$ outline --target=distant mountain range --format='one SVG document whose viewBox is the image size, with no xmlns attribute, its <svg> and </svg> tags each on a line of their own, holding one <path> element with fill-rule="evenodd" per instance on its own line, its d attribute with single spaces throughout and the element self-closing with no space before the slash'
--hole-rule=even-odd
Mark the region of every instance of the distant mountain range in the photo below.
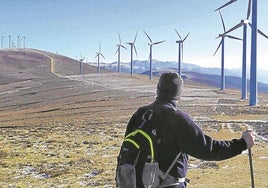
<svg viewBox="0 0 268 188">
<path fill-rule="evenodd" d="M 193 64 L 183 63 L 182 66 L 182 72 L 187 78 L 187 74 L 190 74 L 195 77 L 196 80 L 205 84 L 217 87 L 220 87 L 221 68 L 210 68 L 198 66 Z M 241 89 L 241 69 L 225 69 L 226 79 L 226 88 L 232 88 Z M 154 60 L 153 63 L 153 74 L 156 75 L 160 72 L 168 70 L 177 71 L 177 62 L 164 61 L 160 61 Z M 268 93 L 268 71 L 262 70 L 258 70 L 258 82 L 259 80 L 258 86 L 259 92 L 264 93 Z M 149 74 L 149 69 L 150 69 L 148 61 L 142 61 L 135 60 L 133 63 L 133 73 L 138 74 Z M 112 71 L 117 71 L 118 65 L 117 61 L 106 65 L 104 63 L 103 67 Z M 130 73 L 130 63 L 121 63 L 121 72 Z M 248 69 L 247 74 L 249 79 L 249 71 Z M 249 80 L 248 81 L 249 86 Z"/>
<path fill-rule="evenodd" d="M 61 55 L 35 49 L 7 49 L 5 50 L 0 50 L 0 84 L 4 84 L 28 80 L 33 78 L 50 77 L 54 77 L 58 75 L 64 76 L 80 74 L 80 62 L 70 58 Z M 206 68 L 192 64 L 182 64 L 182 76 L 193 84 L 203 85 L 207 85 L 220 88 L 220 76 L 221 70 L 218 68 Z M 230 70 L 226 69 L 226 88 L 232 88 L 241 89 L 241 69 L 232 69 Z M 177 71 L 177 63 L 168 61 L 159 61 L 153 60 L 153 74 L 159 76 L 161 72 L 170 70 L 173 71 Z M 260 93 L 268 93 L 268 71 L 258 70 L 258 89 Z M 133 70 L 134 74 L 142 74 L 149 75 L 149 65 L 148 61 L 136 61 L 133 62 Z M 89 74 L 97 72 L 96 63 L 84 63 L 82 70 L 82 74 Z M 101 73 L 112 71 L 116 73 L 118 65 L 116 61 L 110 64 L 101 64 Z M 130 63 L 121 63 L 121 72 L 130 73 Z M 54 68 L 54 72 L 51 72 L 51 59 L 53 59 Z"/>
</svg>

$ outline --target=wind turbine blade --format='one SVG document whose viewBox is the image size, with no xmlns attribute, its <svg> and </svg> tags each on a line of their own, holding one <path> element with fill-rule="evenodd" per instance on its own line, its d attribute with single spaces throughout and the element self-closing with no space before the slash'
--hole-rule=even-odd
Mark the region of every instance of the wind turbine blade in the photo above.
<svg viewBox="0 0 268 188">
<path fill-rule="evenodd" d="M 176 29 L 174 29 L 178 36 L 179 36 L 180 40 L 182 40 L 181 36 L 180 35 Z"/>
<path fill-rule="evenodd" d="M 266 38 L 268 39 L 268 36 L 258 29 L 259 30 L 257 30 L 259 34 L 260 34 Z"/>
<path fill-rule="evenodd" d="M 216 50 L 213 55 L 214 56 L 216 54 L 222 43 L 222 39 L 218 46 Z"/>
<path fill-rule="evenodd" d="M 249 19 L 251 12 L 251 0 L 249 0 L 247 14 L 247 19 Z"/>
<path fill-rule="evenodd" d="M 121 47 L 127 50 L 127 48 L 125 46 L 121 45 Z"/>
<path fill-rule="evenodd" d="M 137 31 L 133 42 L 133 44 L 134 44 L 136 40 L 137 36 L 137 32 L 138 33 Z"/>
<path fill-rule="evenodd" d="M 100 54 L 105 61 L 105 58 L 101 52 Z"/>
<path fill-rule="evenodd" d="M 153 45 L 156 45 L 164 42 L 166 41 L 161 41 L 153 43 Z"/>
<path fill-rule="evenodd" d="M 189 32 L 183 40 L 183 43 L 189 35 L 190 34 Z"/>
<path fill-rule="evenodd" d="M 226 31 L 226 30 L 223 18 L 220 10 L 219 9 L 220 18 L 221 16 L 221 20 L 223 27 L 225 33 Z"/>
<path fill-rule="evenodd" d="M 137 51 L 135 45 L 133 45 L 136 56 L 137 58 L 138 56 Z"/>
<path fill-rule="evenodd" d="M 224 33 L 222 34 L 223 36 L 235 30 L 244 25 L 244 23 L 240 22 L 239 24 L 235 25 L 235 26 Z"/>
<path fill-rule="evenodd" d="M 99 41 L 99 52 L 101 52 L 101 43 Z"/>
<path fill-rule="evenodd" d="M 119 41 L 120 46 L 121 44 L 121 40 L 120 33 L 118 33 Z"/>
<path fill-rule="evenodd" d="M 98 52 L 97 55 L 96 54 L 95 58 L 99 56 Z"/>
<path fill-rule="evenodd" d="M 229 38 L 239 40 L 243 40 L 240 38 L 229 35 L 224 35 L 227 36 Z"/>
<path fill-rule="evenodd" d="M 152 41 L 148 34 L 144 31 L 144 32 L 148 38 L 151 43 L 152 43 Z"/>
<path fill-rule="evenodd" d="M 217 11 L 235 2 L 236 1 L 238 0 L 230 0 L 230 1 L 220 7 L 215 10 L 216 11 Z"/>
</svg>

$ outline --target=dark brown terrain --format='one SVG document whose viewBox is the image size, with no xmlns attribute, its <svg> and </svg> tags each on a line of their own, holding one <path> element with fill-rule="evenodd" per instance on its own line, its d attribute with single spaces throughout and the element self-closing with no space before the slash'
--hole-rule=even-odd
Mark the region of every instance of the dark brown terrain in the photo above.
<svg viewBox="0 0 268 188">
<path fill-rule="evenodd" d="M 150 82 L 147 76 L 112 73 L 101 69 L 101 74 L 96 74 L 96 67 L 85 65 L 83 69 L 83 75 L 79 75 L 79 62 L 63 56 L 38 50 L 28 49 L 24 50 L 0 50 L 0 187 L 115 187 L 114 180 L 114 175 L 116 160 L 127 122 L 138 107 L 152 102 L 156 96 L 155 88 L 158 78 L 156 77 Z M 268 148 L 267 144 L 268 132 L 268 95 L 263 94 L 259 95 L 259 106 L 248 106 L 248 100 L 240 100 L 240 90 L 221 90 L 198 83 L 188 74 L 182 99 L 179 103 L 179 108 L 190 114 L 206 133 L 218 139 L 240 138 L 242 131 L 251 126 L 257 134 L 257 145 L 252 149 L 255 180 L 256 187 L 268 188 L 268 184 L 266 178 L 268 174 Z M 251 187 L 247 151 L 235 158 L 220 162 L 206 161 L 190 158 L 189 177 L 191 181 L 189 188 L 198 188 Z"/>
</svg>

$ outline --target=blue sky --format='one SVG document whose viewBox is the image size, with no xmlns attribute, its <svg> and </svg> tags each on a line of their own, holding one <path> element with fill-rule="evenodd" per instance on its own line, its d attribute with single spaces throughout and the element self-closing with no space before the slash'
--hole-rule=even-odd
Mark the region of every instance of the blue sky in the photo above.
<svg viewBox="0 0 268 188">
<path fill-rule="evenodd" d="M 220 49 L 214 57 L 213 54 L 220 41 L 215 39 L 219 33 L 224 32 L 221 23 L 219 13 L 214 10 L 230 0 L 114 0 L 13 0 L 2 0 L 1 5 L 0 20 L 1 26 L 0 32 L 1 36 L 5 36 L 4 41 L 4 47 L 8 47 L 8 35 L 11 35 L 13 40 L 17 42 L 17 36 L 26 37 L 26 47 L 39 49 L 54 52 L 74 58 L 80 58 L 80 54 L 85 57 L 89 62 L 96 62 L 95 56 L 99 48 L 99 42 L 101 42 L 102 52 L 106 59 L 102 61 L 108 63 L 117 61 L 116 48 L 116 44 L 118 44 L 118 32 L 121 36 L 122 44 L 126 46 L 128 50 L 121 49 L 121 61 L 126 62 L 130 61 L 130 51 L 129 46 L 124 43 L 133 41 L 136 32 L 138 32 L 136 43 L 138 54 L 134 59 L 147 60 L 149 55 L 148 40 L 143 32 L 144 29 L 150 36 L 153 41 L 167 40 L 166 42 L 153 47 L 153 59 L 165 61 L 177 61 L 178 47 L 175 42 L 178 38 L 174 30 L 175 28 L 183 38 L 189 32 L 191 33 L 184 44 L 184 62 L 209 67 L 220 67 Z M 227 29 L 231 28 L 245 18 L 247 10 L 248 0 L 238 0 L 238 1 L 223 9 L 222 13 L 225 23 Z M 230 40 L 226 39 L 225 46 L 225 63 L 227 68 L 241 67 L 242 61 L 242 42 L 234 40 Z M 268 0 L 258 0 L 258 28 L 268 35 Z M 268 40 L 259 35 L 258 40 L 258 68 L 264 69 L 268 70 Z M 231 34 L 242 38 L 242 28 Z M 250 32 L 248 32 L 248 40 L 250 40 Z M 248 51 L 250 48 L 250 44 L 248 44 Z M 250 58 L 249 52 L 247 57 Z"/>
</svg>

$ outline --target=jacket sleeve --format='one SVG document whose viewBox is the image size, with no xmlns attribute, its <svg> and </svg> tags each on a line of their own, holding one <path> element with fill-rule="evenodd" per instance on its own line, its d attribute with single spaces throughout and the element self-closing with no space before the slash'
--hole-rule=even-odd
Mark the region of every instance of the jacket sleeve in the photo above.
<svg viewBox="0 0 268 188">
<path fill-rule="evenodd" d="M 175 127 L 177 144 L 178 144 L 182 151 L 196 158 L 207 160 L 213 160 L 217 161 L 231 158 L 239 154 L 247 148 L 246 143 L 243 138 L 224 141 L 214 140 L 211 136 L 205 135 L 198 125 L 195 123 L 193 121 L 188 115 L 181 112 L 176 112 L 176 118 L 177 118 Z"/>
</svg>

